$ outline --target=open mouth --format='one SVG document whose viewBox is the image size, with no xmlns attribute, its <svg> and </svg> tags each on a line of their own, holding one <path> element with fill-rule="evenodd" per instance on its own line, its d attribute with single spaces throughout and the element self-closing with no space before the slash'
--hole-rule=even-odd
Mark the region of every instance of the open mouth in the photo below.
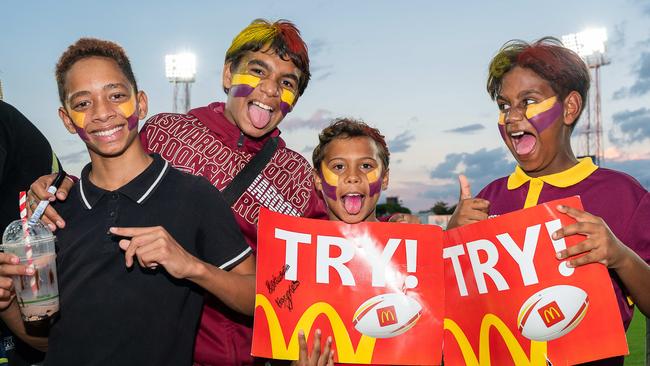
<svg viewBox="0 0 650 366">
<path fill-rule="evenodd" d="M 111 136 L 115 134 L 124 128 L 124 125 L 120 125 L 109 129 L 99 130 L 98 130 L 91 132 L 91 135 L 101 137 L 106 137 Z"/>
<path fill-rule="evenodd" d="M 347 213 L 351 215 L 357 215 L 361 210 L 365 196 L 359 193 L 349 193 L 342 196 L 341 199 L 344 208 Z"/>
<path fill-rule="evenodd" d="M 512 143 L 516 153 L 521 156 L 530 154 L 534 149 L 536 145 L 537 140 L 536 136 L 528 132 L 522 131 L 512 132 L 509 134 L 511 138 Z"/>
<path fill-rule="evenodd" d="M 265 128 L 269 123 L 271 119 L 271 115 L 274 111 L 272 107 L 257 101 L 253 101 L 248 104 L 248 111 L 249 117 L 254 127 L 261 129 Z"/>
</svg>

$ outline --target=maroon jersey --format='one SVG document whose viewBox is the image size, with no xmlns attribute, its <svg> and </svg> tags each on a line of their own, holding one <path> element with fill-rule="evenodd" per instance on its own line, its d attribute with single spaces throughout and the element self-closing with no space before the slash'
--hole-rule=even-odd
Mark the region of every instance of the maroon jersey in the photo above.
<svg viewBox="0 0 650 366">
<path fill-rule="evenodd" d="M 252 139 L 244 135 L 237 126 L 227 120 L 223 113 L 225 104 L 216 102 L 204 107 L 194 109 L 184 115 L 165 113 L 153 116 L 143 126 L 140 135 L 145 150 L 159 154 L 176 168 L 189 173 L 205 177 L 219 190 L 223 190 L 250 160 L 260 151 L 267 139 L 280 134 L 278 129 L 259 139 Z M 279 137 L 277 150 L 268 164 L 253 182 L 232 206 L 232 211 L 249 245 L 255 250 L 257 246 L 257 223 L 260 206 L 289 215 L 323 219 L 327 218 L 324 204 L 315 191 L 311 175 L 312 167 L 301 155 L 287 148 L 285 142 Z M 229 309 L 212 296 L 207 296 L 195 347 L 194 363 L 206 365 L 240 365 L 253 363 L 250 354 L 252 334 L 252 318 L 241 315 Z"/>
<path fill-rule="evenodd" d="M 484 188 L 477 196 L 490 201 L 489 216 L 500 215 L 524 208 L 525 203 L 529 203 L 527 206 L 576 195 L 580 196 L 585 211 L 602 218 L 619 240 L 629 247 L 648 263 L 650 263 L 650 231 L 646 228 L 650 220 L 650 194 L 636 180 L 627 174 L 595 166 L 589 158 L 581 159 L 579 164 L 563 172 L 537 178 L 528 177 L 518 166 L 511 176 L 497 179 Z M 633 307 L 627 298 L 627 294 L 622 283 L 614 271 L 609 270 L 617 298 L 623 322 L 626 330 L 630 322 L 633 312 Z"/>
</svg>

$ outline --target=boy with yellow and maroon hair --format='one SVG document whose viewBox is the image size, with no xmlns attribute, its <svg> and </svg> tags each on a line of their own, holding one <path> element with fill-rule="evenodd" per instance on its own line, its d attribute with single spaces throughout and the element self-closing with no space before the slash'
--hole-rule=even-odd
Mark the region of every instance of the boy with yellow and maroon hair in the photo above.
<svg viewBox="0 0 650 366">
<path fill-rule="evenodd" d="M 512 41 L 505 44 L 490 63 L 487 87 L 489 95 L 496 101 L 500 111 L 498 125 L 502 138 L 518 164 L 511 175 L 492 182 L 479 193 L 477 198 L 472 198 L 466 178 L 461 176 L 461 198 L 448 227 L 452 228 L 553 200 L 580 194 L 585 211 L 561 205 L 558 210 L 576 219 L 577 223 L 564 227 L 552 235 L 554 239 L 576 234 L 586 236 L 584 241 L 556 254 L 559 260 L 570 258 L 568 265 L 573 267 L 598 262 L 608 267 L 625 327 L 629 326 L 635 302 L 644 314 L 650 315 L 650 231 L 646 229 L 650 219 L 650 195 L 635 179 L 623 173 L 595 166 L 590 158 L 576 159 L 570 144 L 570 136 L 586 102 L 589 85 L 589 71 L 580 57 L 553 38 L 544 38 L 531 44 L 521 41 Z M 599 365 L 623 365 L 623 357 L 598 361 Z"/>
</svg>

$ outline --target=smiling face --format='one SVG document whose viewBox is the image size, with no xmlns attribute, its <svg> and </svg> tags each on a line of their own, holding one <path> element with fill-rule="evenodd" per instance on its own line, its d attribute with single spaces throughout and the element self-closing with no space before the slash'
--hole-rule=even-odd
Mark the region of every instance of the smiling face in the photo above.
<svg viewBox="0 0 650 366">
<path fill-rule="evenodd" d="M 239 64 L 232 71 L 230 62 L 225 65 L 223 78 L 224 88 L 228 90 L 228 96 L 225 108 L 225 116 L 232 123 L 238 126 L 245 135 L 255 138 L 261 137 L 274 130 L 287 113 L 291 111 L 297 100 L 298 90 L 298 81 L 301 75 L 300 70 L 290 61 L 284 60 L 279 57 L 271 50 L 267 48 L 256 52 L 249 51 L 241 60 Z"/>
<path fill-rule="evenodd" d="M 500 91 L 496 99 L 500 110 L 499 127 L 502 136 L 507 146 L 523 170 L 529 175 L 534 177 L 556 173 L 567 169 L 577 163 L 570 146 L 571 125 L 575 122 L 574 114 L 576 93 L 572 92 L 564 100 L 560 100 L 548 82 L 528 68 L 515 67 L 504 75 Z M 566 104 L 570 105 L 569 111 L 565 109 Z"/>
<path fill-rule="evenodd" d="M 325 148 L 325 153 L 319 170 L 314 173 L 316 188 L 321 191 L 327 204 L 330 220 L 343 221 L 347 223 L 358 223 L 364 221 L 376 221 L 375 210 L 380 194 L 388 185 L 388 171 L 383 169 L 376 144 L 370 137 L 362 136 L 347 138 L 337 138 L 331 141 Z"/>
<path fill-rule="evenodd" d="M 65 105 L 59 109 L 59 115 L 68 130 L 72 133 L 78 133 L 92 153 L 108 157 L 120 155 L 131 146 L 137 135 L 137 129 L 138 121 L 146 116 L 147 106 L 146 96 L 142 91 L 136 94 L 133 87 L 113 60 L 105 57 L 88 57 L 75 62 L 66 74 L 65 79 Z"/>
</svg>

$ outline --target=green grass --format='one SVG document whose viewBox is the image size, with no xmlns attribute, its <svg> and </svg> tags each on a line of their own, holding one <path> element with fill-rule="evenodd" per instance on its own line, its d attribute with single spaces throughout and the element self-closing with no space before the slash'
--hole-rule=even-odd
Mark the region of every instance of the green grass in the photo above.
<svg viewBox="0 0 650 366">
<path fill-rule="evenodd" d="M 636 309 L 632 322 L 627 331 L 627 338 L 630 354 L 625 360 L 625 366 L 645 366 L 646 354 L 645 345 L 646 347 L 646 318 Z"/>
</svg>

